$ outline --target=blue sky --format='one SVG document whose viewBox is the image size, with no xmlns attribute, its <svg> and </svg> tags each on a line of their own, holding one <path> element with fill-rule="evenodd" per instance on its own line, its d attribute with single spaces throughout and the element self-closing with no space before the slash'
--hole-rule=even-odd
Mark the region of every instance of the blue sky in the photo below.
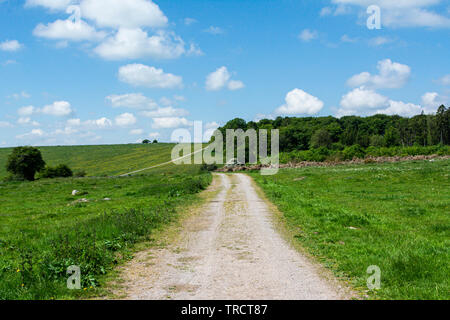
<svg viewBox="0 0 450 320">
<path fill-rule="evenodd" d="M 250 120 L 280 116 L 368 115 L 382 113 L 410 116 L 422 112 L 433 113 L 441 103 L 448 104 L 450 95 L 450 0 L 289 0 L 165 1 L 133 0 L 0 0 L 0 146 L 132 143 L 148 137 L 170 142 L 171 133 L 178 128 L 190 128 L 193 121 L 203 121 L 205 131 L 209 132 L 236 116 Z M 366 22 L 369 16 L 366 11 L 369 5 L 377 5 L 381 11 L 381 29 L 368 29 Z"/>
</svg>

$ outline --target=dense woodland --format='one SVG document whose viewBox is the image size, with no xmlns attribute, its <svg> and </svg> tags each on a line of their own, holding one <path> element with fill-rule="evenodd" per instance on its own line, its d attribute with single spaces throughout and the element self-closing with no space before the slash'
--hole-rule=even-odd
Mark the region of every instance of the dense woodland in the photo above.
<svg viewBox="0 0 450 320">
<path fill-rule="evenodd" d="M 230 121 L 224 126 L 218 129 L 224 134 L 226 129 L 269 129 L 280 129 L 280 151 L 286 153 L 293 153 L 301 151 L 310 151 L 310 155 L 298 160 L 314 160 L 323 161 L 329 156 L 344 152 L 343 158 L 359 157 L 367 155 L 397 155 L 395 154 L 377 154 L 374 150 L 385 149 L 398 149 L 410 147 L 416 147 L 416 154 L 434 152 L 435 148 L 425 148 L 432 146 L 450 146 L 450 109 L 442 105 L 438 109 L 435 115 L 422 114 L 409 118 L 399 116 L 377 115 L 367 117 L 347 116 L 339 119 L 331 116 L 327 117 L 307 117 L 303 118 L 289 117 L 279 117 L 274 120 L 265 119 L 258 122 L 247 122 L 243 119 L 237 118 Z M 311 153 L 319 153 L 317 157 L 311 156 Z"/>
</svg>

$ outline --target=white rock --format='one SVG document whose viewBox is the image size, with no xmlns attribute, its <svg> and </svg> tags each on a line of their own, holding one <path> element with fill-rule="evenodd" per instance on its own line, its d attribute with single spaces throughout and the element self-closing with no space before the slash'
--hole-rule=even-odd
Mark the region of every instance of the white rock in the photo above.
<svg viewBox="0 0 450 320">
<path fill-rule="evenodd" d="M 109 198 L 105 198 L 102 200 L 107 201 L 111 201 L 111 199 Z"/>
<path fill-rule="evenodd" d="M 72 196 L 74 196 L 78 194 L 80 192 L 77 190 L 73 190 L 72 192 Z"/>
</svg>

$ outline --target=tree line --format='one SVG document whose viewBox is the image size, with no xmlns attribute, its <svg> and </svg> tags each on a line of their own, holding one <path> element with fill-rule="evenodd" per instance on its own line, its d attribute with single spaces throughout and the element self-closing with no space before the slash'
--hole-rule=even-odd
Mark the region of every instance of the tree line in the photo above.
<svg viewBox="0 0 450 320">
<path fill-rule="evenodd" d="M 441 104 L 435 115 L 422 114 L 409 118 L 396 115 L 392 116 L 379 114 L 367 117 L 351 116 L 336 118 L 331 116 L 325 117 L 278 117 L 274 120 L 264 119 L 257 122 L 252 121 L 248 122 L 239 118 L 234 119 L 226 123 L 226 125 L 218 129 L 225 135 L 226 129 L 240 129 L 244 130 L 253 129 L 257 131 L 261 129 L 280 129 L 280 151 L 287 152 L 325 148 L 335 150 L 340 150 L 346 147 L 357 146 L 362 148 L 375 147 L 398 147 L 450 145 L 450 109 Z"/>
</svg>

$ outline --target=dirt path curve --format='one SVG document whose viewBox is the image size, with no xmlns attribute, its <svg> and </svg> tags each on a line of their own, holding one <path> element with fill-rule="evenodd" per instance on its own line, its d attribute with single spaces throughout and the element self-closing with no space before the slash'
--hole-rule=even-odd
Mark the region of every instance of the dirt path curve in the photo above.
<svg viewBox="0 0 450 320">
<path fill-rule="evenodd" d="M 202 213 L 190 219 L 183 226 L 182 235 L 177 243 L 162 249 L 154 249 L 146 253 L 151 255 L 150 262 L 136 259 L 126 266 L 122 273 L 124 292 L 128 299 L 179 299 L 183 300 L 198 299 L 228 300 L 233 299 L 340 299 L 345 297 L 339 286 L 324 279 L 310 262 L 287 243 L 274 228 L 271 214 L 266 204 L 257 194 L 249 177 L 242 174 L 228 175 L 218 174 L 221 190 L 215 198 L 204 206 Z"/>
</svg>

